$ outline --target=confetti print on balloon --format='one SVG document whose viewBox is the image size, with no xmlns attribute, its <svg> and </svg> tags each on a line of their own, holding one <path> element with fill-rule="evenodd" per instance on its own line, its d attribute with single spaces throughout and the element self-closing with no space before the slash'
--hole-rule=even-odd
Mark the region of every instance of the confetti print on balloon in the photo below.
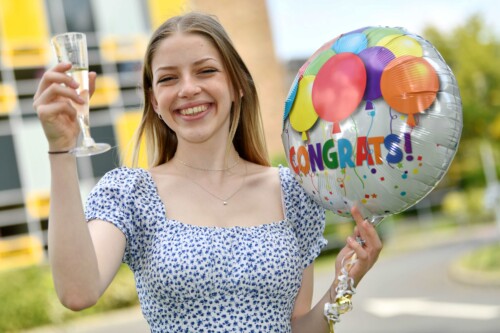
<svg viewBox="0 0 500 333">
<path fill-rule="evenodd" d="M 343 191 L 343 196 L 346 196 L 347 193 L 345 184 L 346 174 L 345 168 L 341 170 L 341 175 L 342 173 L 343 177 L 338 177 L 336 180 L 340 189 Z"/>
<path fill-rule="evenodd" d="M 361 201 L 364 204 L 368 203 L 368 201 L 372 199 L 376 199 L 378 198 L 378 194 L 374 193 L 370 193 L 372 194 L 365 194 Z"/>
<path fill-rule="evenodd" d="M 420 173 L 420 169 L 423 165 L 423 161 L 422 163 L 423 158 L 420 154 L 417 158 L 417 163 L 418 161 L 417 167 L 413 170 L 413 174 L 415 174 L 415 175 Z"/>
<path fill-rule="evenodd" d="M 310 172 L 309 175 L 309 179 L 311 184 L 314 189 L 313 191 L 312 189 L 312 193 L 314 196 L 318 196 L 319 199 L 321 199 L 321 195 L 319 189 L 319 185 L 318 187 L 314 186 L 316 185 L 316 179 L 315 181 L 316 175 L 316 174 L 312 172 Z M 319 181 L 319 178 L 318 179 Z"/>
</svg>

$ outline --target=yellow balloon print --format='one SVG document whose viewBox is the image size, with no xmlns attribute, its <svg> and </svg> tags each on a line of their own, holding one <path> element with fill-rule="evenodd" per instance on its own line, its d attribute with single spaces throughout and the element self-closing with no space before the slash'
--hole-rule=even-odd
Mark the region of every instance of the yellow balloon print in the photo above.
<svg viewBox="0 0 500 333">
<path fill-rule="evenodd" d="M 422 57 L 423 53 L 422 46 L 415 39 L 405 35 L 396 34 L 392 35 L 386 36 L 380 40 L 377 44 L 377 46 L 382 46 L 388 49 L 397 57 L 408 55 L 418 57 Z"/>
<path fill-rule="evenodd" d="M 303 76 L 299 82 L 297 93 L 294 103 L 290 112 L 290 122 L 292 127 L 297 131 L 302 133 L 302 140 L 307 142 L 307 136 L 306 131 L 310 129 L 314 125 L 318 118 L 318 116 L 313 106 L 311 94 L 312 88 L 314 82 L 315 76 L 306 75 L 308 76 Z"/>
</svg>

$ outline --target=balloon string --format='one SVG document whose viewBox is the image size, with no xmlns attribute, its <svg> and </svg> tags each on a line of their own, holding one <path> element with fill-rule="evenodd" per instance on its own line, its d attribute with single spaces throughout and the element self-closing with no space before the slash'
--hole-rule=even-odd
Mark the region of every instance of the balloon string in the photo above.
<svg viewBox="0 0 500 333">
<path fill-rule="evenodd" d="M 356 253 L 353 250 L 348 256 L 343 257 L 341 264 L 341 273 L 338 277 L 338 283 L 335 289 L 335 295 L 333 295 L 333 289 L 330 298 L 330 303 L 326 303 L 324 307 L 324 314 L 328 321 L 330 330 L 330 333 L 334 333 L 334 325 L 340 321 L 340 315 L 352 310 L 352 304 L 351 297 L 355 294 L 354 279 L 349 276 L 349 272 L 356 263 L 357 259 Z"/>
<path fill-rule="evenodd" d="M 393 121 L 398 118 L 398 116 L 393 114 L 392 112 L 392 108 L 390 107 L 389 107 L 390 123 L 390 127 L 389 125 L 390 130 L 390 134 L 393 134 Z"/>
<path fill-rule="evenodd" d="M 346 172 L 346 168 L 341 169 L 341 173 L 345 176 L 336 178 L 336 181 L 342 186 L 340 186 L 343 192 L 343 196 L 347 196 L 347 192 L 345 184 Z M 329 132 L 330 138 L 333 139 L 334 139 L 333 135 L 330 130 Z M 355 126 L 354 120 L 352 118 L 354 125 Z"/>
<path fill-rule="evenodd" d="M 398 116 L 392 113 L 393 110 L 390 106 L 389 108 L 390 126 L 389 125 L 390 130 L 390 134 L 394 134 L 393 131 L 393 121 L 398 118 Z M 395 169 L 395 167 L 390 163 L 388 163 L 388 166 L 393 169 Z"/>
<path fill-rule="evenodd" d="M 314 177 L 316 176 L 315 174 L 311 172 L 310 174 L 309 172 L 310 182 L 315 191 L 313 192 L 317 193 L 318 199 L 321 200 L 321 194 L 319 189 L 319 185 L 318 187 L 315 186 Z M 320 178 L 318 178 L 318 186 L 319 184 Z"/>
<path fill-rule="evenodd" d="M 356 142 L 354 146 L 352 157 L 355 158 L 355 153 L 353 153 L 357 151 L 357 145 L 359 134 L 358 129 L 355 122 L 353 117 L 351 116 L 353 123 L 356 135 Z M 357 168 L 353 168 L 353 170 L 355 174 L 361 183 L 364 190 L 365 186 L 365 185 L 362 179 L 358 173 L 357 170 Z"/>
<path fill-rule="evenodd" d="M 369 112 L 369 115 L 371 119 L 370 123 L 367 133 L 367 135 L 365 136 L 369 137 L 374 123 L 374 117 L 376 110 L 374 104 L 373 106 L 373 110 Z"/>
<path fill-rule="evenodd" d="M 374 124 L 374 117 L 376 113 L 376 109 L 375 105 L 372 104 L 373 109 L 371 110 L 373 111 L 369 111 L 369 115 L 371 119 L 369 127 L 367 132 L 366 137 L 369 138 L 370 136 L 371 131 Z M 373 153 L 372 152 L 369 148 L 369 144 L 367 139 L 366 144 L 366 150 L 368 153 L 366 159 L 368 165 L 369 158 L 367 157 L 369 156 Z"/>
<path fill-rule="evenodd" d="M 346 196 L 347 192 L 346 193 L 346 188 L 344 180 L 345 180 L 345 175 L 344 178 L 339 177 L 336 179 L 337 181 L 341 186 L 341 188 L 343 192 L 343 196 Z"/>
</svg>

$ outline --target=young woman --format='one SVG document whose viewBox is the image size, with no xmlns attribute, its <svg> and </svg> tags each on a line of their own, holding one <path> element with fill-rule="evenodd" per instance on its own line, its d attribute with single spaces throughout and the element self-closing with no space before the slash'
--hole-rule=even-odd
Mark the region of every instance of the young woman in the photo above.
<svg viewBox="0 0 500 333">
<path fill-rule="evenodd" d="M 331 300 L 329 291 L 316 306 L 311 307 L 313 286 L 313 262 L 326 242 L 323 237 L 324 210 L 309 197 L 296 181 L 288 168 L 270 166 L 264 141 L 257 95 L 252 77 L 221 25 L 210 15 L 191 13 L 168 20 L 155 31 L 147 48 L 143 71 L 144 111 L 137 138 L 145 137 L 151 166 L 147 169 L 121 167 L 108 172 L 89 195 L 85 211 L 81 203 L 75 156 L 63 153 L 76 144 L 78 129 L 75 119 L 76 112 L 70 102 L 82 103 L 75 90 L 76 84 L 65 72 L 71 67 L 67 64 L 58 64 L 43 76 L 34 99 L 34 104 L 49 142 L 52 184 L 49 236 L 49 254 L 56 290 L 61 302 L 70 309 L 78 310 L 93 306 L 111 282 L 122 261 L 128 264 L 134 273 L 142 310 L 153 332 L 328 332 L 328 325 L 323 313 L 323 305 Z M 341 259 L 354 250 L 359 260 L 349 273 L 357 283 L 377 260 L 382 245 L 374 228 L 353 209 L 357 226 L 335 264 L 338 273 Z M 355 242 L 355 237 L 365 239 L 364 245 Z M 90 82 L 95 82 L 95 73 L 90 73 Z M 332 289 L 336 284 L 336 278 L 332 277 Z"/>
</svg>

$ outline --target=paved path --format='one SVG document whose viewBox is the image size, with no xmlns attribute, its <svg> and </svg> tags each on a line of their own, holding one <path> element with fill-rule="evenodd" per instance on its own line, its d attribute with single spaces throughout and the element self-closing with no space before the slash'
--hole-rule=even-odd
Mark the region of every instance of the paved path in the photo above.
<svg viewBox="0 0 500 333">
<path fill-rule="evenodd" d="M 353 298 L 354 310 L 345 315 L 335 332 L 364 333 L 500 333 L 500 285 L 479 285 L 458 283 L 455 276 L 450 274 L 450 265 L 459 256 L 493 241 L 496 234 L 492 233 L 480 236 L 434 246 L 398 255 L 382 258 L 362 282 L 357 295 Z"/>
</svg>

